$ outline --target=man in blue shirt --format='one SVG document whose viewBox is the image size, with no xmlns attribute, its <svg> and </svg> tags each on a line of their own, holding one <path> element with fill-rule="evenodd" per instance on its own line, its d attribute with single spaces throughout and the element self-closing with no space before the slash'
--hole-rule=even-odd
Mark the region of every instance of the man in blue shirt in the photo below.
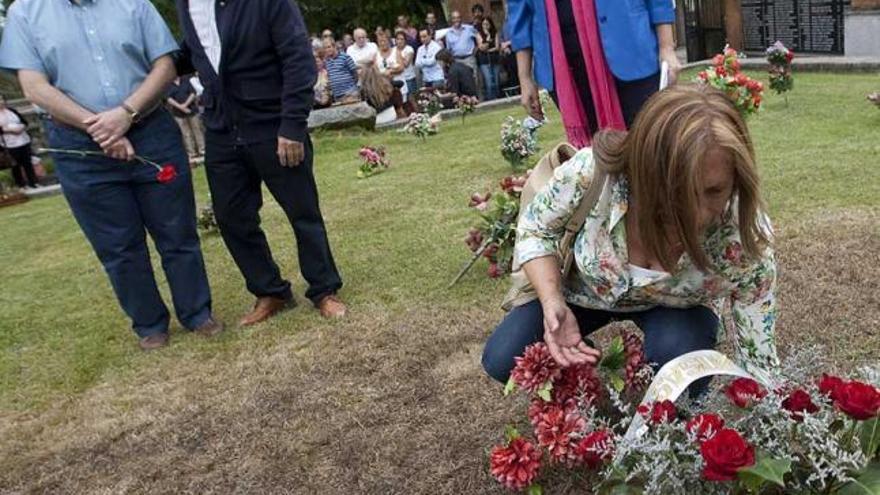
<svg viewBox="0 0 880 495">
<path fill-rule="evenodd" d="M 445 34 L 445 47 L 451 53 L 455 60 L 464 64 L 471 68 L 475 76 L 475 84 L 477 88 L 481 87 L 475 75 L 479 72 L 475 55 L 476 47 L 482 44 L 482 37 L 472 24 L 463 24 L 459 11 L 453 11 L 450 16 L 451 22 L 451 26 Z"/>
<path fill-rule="evenodd" d="M 358 80 L 358 69 L 357 65 L 352 58 L 345 53 L 339 53 L 334 39 L 324 39 L 323 45 L 324 57 L 325 55 L 324 66 L 327 71 L 334 102 L 345 103 L 359 101 L 360 97 L 357 84 Z"/>
<path fill-rule="evenodd" d="M 149 232 L 160 254 L 178 319 L 184 327 L 208 337 L 221 332 L 223 326 L 212 318 L 210 292 L 196 228 L 194 195 L 186 152 L 175 120 L 159 105 L 163 91 L 175 75 L 171 54 L 178 46 L 153 5 L 146 0 L 19 0 L 11 6 L 0 46 L 0 67 L 16 71 L 26 97 L 51 115 L 45 123 L 48 141 L 52 148 L 93 153 L 89 157 L 57 152 L 52 154 L 63 192 L 79 225 L 93 247 L 111 281 L 120 305 L 130 318 L 141 348 L 148 351 L 168 344 L 169 314 L 156 285 L 144 232 Z M 133 159 L 136 154 L 159 164 L 173 164 L 177 174 L 173 180 L 159 182 L 155 167 Z"/>
</svg>

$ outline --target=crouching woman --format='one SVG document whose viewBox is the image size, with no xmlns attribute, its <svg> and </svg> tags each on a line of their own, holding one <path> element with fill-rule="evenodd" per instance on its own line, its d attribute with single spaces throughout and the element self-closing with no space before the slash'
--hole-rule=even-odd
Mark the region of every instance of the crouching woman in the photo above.
<svg viewBox="0 0 880 495">
<path fill-rule="evenodd" d="M 518 225 L 515 258 L 538 293 L 538 299 L 509 311 L 487 342 L 481 361 L 487 373 L 498 381 L 507 381 L 515 360 L 529 344 L 544 340 L 552 356 L 562 366 L 597 362 L 601 354 L 586 343 L 584 337 L 615 320 L 632 320 L 643 332 L 648 361 L 660 366 L 682 354 L 715 347 L 720 321 L 717 312 L 730 300 L 737 339 L 736 361 L 747 370 L 769 371 L 778 365 L 774 336 L 776 264 L 770 244 L 771 228 L 763 209 L 753 146 L 745 122 L 730 100 L 721 92 L 705 88 L 677 86 L 656 94 L 648 101 L 629 132 L 602 130 L 595 138 L 592 148 L 585 148 L 556 169 L 554 177 L 525 208 Z M 609 174 L 599 198 L 573 242 L 574 264 L 564 281 L 556 251 L 565 228 L 599 167 Z M 701 392 L 709 382 L 703 380 L 690 389 L 692 394 Z"/>
</svg>

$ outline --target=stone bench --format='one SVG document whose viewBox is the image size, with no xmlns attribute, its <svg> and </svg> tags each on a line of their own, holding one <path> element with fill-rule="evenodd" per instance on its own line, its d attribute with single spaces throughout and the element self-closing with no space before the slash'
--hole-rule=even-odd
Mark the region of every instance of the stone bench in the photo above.
<svg viewBox="0 0 880 495">
<path fill-rule="evenodd" d="M 313 109 L 310 114 L 308 120 L 308 126 L 309 130 L 321 129 L 340 129 L 352 127 L 361 127 L 368 130 L 374 130 L 376 126 L 376 118 L 377 114 L 374 108 L 364 102 L 341 105 L 318 109 Z"/>
</svg>

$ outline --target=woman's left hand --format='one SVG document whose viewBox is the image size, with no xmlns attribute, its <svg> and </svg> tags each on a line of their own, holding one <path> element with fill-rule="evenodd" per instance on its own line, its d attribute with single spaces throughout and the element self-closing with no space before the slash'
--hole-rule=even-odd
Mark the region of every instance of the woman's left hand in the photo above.
<svg viewBox="0 0 880 495">
<path fill-rule="evenodd" d="M 668 66 L 668 80 L 669 86 L 676 83 L 678 75 L 682 68 L 680 61 L 679 61 L 674 48 L 663 47 L 659 51 L 659 59 L 661 63 L 665 61 Z"/>
</svg>

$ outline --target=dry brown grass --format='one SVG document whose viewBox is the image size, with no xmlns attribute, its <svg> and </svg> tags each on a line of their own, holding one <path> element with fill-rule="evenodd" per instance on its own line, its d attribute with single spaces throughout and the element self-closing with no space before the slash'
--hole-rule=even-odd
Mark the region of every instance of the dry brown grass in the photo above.
<svg viewBox="0 0 880 495">
<path fill-rule="evenodd" d="M 499 387 L 481 373 L 479 359 L 482 343 L 500 312 L 428 305 L 393 315 L 374 308 L 363 308 L 337 326 L 305 330 L 292 334 L 274 347 L 248 349 L 232 358 L 226 356 L 199 363 L 180 362 L 180 369 L 158 369 L 133 383 L 107 383 L 38 413 L 0 416 L 0 491 L 11 493 L 233 493 L 483 493 L 500 491 L 486 473 L 488 446 L 499 440 L 503 425 L 521 411 L 513 402 L 500 400 Z M 782 310 L 779 331 L 782 350 L 812 342 L 824 345 L 837 366 L 880 361 L 878 324 L 880 284 L 880 236 L 877 212 L 853 211 L 816 217 L 779 230 Z M 568 481 L 552 480 L 550 493 L 574 492 Z"/>
</svg>

